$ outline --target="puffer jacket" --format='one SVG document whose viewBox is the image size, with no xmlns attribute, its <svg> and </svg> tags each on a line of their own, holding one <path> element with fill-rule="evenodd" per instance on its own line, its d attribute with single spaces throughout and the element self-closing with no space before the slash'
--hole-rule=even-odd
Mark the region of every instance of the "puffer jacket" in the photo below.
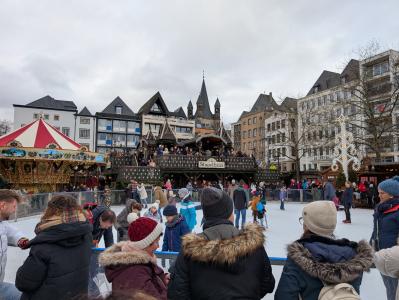
<svg viewBox="0 0 399 300">
<path fill-rule="evenodd" d="M 207 228 L 200 235 L 190 234 L 183 237 L 182 249 L 171 272 L 171 280 L 168 287 L 168 300 L 227 299 L 262 299 L 267 294 L 273 291 L 275 283 L 269 260 L 264 247 L 265 238 L 261 227 L 255 224 L 249 224 L 241 231 L 235 228 L 233 224 L 226 220 L 225 224 L 220 224 Z"/>
<path fill-rule="evenodd" d="M 163 241 L 162 251 L 165 251 L 180 252 L 181 248 L 181 244 L 182 238 L 185 234 L 189 233 L 190 231 L 184 217 L 180 216 L 176 216 L 176 218 L 170 223 L 168 222 L 164 225 L 166 225 Z"/>
<path fill-rule="evenodd" d="M 21 300 L 53 300 L 51 299 L 63 300 L 71 299 L 77 296 L 81 296 L 86 294 L 88 284 L 92 239 L 91 233 L 92 227 L 88 222 L 76 222 L 70 223 L 55 225 L 38 233 L 36 237 L 29 242 L 31 248 L 29 256 L 17 272 L 15 284 L 18 289 L 23 292 Z"/>
<path fill-rule="evenodd" d="M 301 239 L 289 245 L 288 248 L 287 261 L 284 267 L 275 295 L 275 300 L 297 300 L 301 295 L 302 299 L 311 300 L 317 300 L 321 290 L 324 286 L 323 282 L 327 284 L 334 285 L 341 283 L 348 283 L 352 285 L 358 293 L 362 279 L 363 272 L 368 271 L 373 263 L 373 257 L 372 250 L 366 241 L 361 241 L 357 243 L 344 239 L 336 240 L 313 235 L 307 238 Z"/>
<path fill-rule="evenodd" d="M 112 288 L 113 292 L 119 292 L 142 291 L 160 300 L 166 300 L 167 290 L 165 274 L 161 268 L 156 265 L 156 259 L 142 250 L 132 249 L 123 249 L 126 242 L 121 242 L 107 249 L 100 255 L 99 262 L 105 269 L 105 273 L 108 281 L 112 283 Z"/>
<path fill-rule="evenodd" d="M 375 265 L 378 270 L 383 274 L 390 277 L 399 278 L 399 246 L 395 246 L 390 248 L 381 250 L 375 253 L 374 260 Z M 396 300 L 399 300 L 399 289 L 397 289 L 396 296 Z"/>
<path fill-rule="evenodd" d="M 395 198 L 388 201 L 379 204 L 375 207 L 374 218 L 374 224 L 372 236 L 370 241 L 375 251 L 380 251 L 378 250 L 394 247 L 397 243 L 397 239 L 399 235 L 399 198 Z"/>
<path fill-rule="evenodd" d="M 195 204 L 191 201 L 191 197 L 188 193 L 184 199 L 183 197 L 181 204 L 180 213 L 184 218 L 185 219 L 187 224 L 190 231 L 192 231 L 197 223 L 196 216 L 196 208 Z"/>
<path fill-rule="evenodd" d="M 23 237 L 23 234 L 7 222 L 9 221 L 0 221 L 0 283 L 4 282 L 5 271 L 7 259 L 7 247 L 10 246 L 17 246 L 18 241 Z"/>
</svg>

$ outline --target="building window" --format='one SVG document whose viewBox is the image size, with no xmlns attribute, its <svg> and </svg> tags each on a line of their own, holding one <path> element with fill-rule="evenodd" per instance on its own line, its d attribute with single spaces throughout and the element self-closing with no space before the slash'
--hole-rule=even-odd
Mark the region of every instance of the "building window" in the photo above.
<svg viewBox="0 0 399 300">
<path fill-rule="evenodd" d="M 136 122 L 128 122 L 127 132 L 129 133 L 133 133 L 140 134 L 141 132 L 140 127 L 140 123 Z"/>
<path fill-rule="evenodd" d="M 45 120 L 49 120 L 49 115 L 47 114 L 45 114 L 44 117 Z"/>
<path fill-rule="evenodd" d="M 60 117 L 59 115 L 54 115 L 53 117 L 54 121 L 59 121 Z"/>
<path fill-rule="evenodd" d="M 388 72 L 389 68 L 388 62 L 386 61 L 375 65 L 373 65 L 373 76 L 376 76 L 381 75 Z"/>
<path fill-rule="evenodd" d="M 157 113 L 161 112 L 161 109 L 157 103 L 154 103 L 152 107 L 151 108 L 151 112 L 155 112 Z"/>
<path fill-rule="evenodd" d="M 248 120 L 248 125 L 251 125 L 252 123 L 252 119 L 250 117 Z"/>
<path fill-rule="evenodd" d="M 285 128 L 285 119 L 284 119 L 282 120 L 281 121 L 281 128 Z"/>
<path fill-rule="evenodd" d="M 127 135 L 127 147 L 132 147 L 136 148 L 139 142 L 139 136 L 135 135 Z"/>
<path fill-rule="evenodd" d="M 271 123 L 267 124 L 267 131 L 270 132 L 271 128 L 271 124 L 269 124 Z"/>
<path fill-rule="evenodd" d="M 104 119 L 98 119 L 98 130 L 101 131 L 112 131 L 112 120 Z"/>
<path fill-rule="evenodd" d="M 275 124 L 275 122 L 273 122 L 272 125 L 272 130 L 274 131 L 276 129 Z"/>
<path fill-rule="evenodd" d="M 243 131 L 243 138 L 247 138 L 246 137 L 247 132 L 245 131 Z"/>
<path fill-rule="evenodd" d="M 253 137 L 256 137 L 257 135 L 257 129 L 255 129 L 257 128 L 253 129 Z"/>
<path fill-rule="evenodd" d="M 251 138 L 251 129 L 249 129 L 248 132 L 248 138 Z"/>
<path fill-rule="evenodd" d="M 33 119 L 39 119 L 39 114 L 38 113 L 34 113 L 33 115 Z"/>
<path fill-rule="evenodd" d="M 255 116 L 253 119 L 253 124 L 256 124 L 257 122 L 257 118 Z"/>
<path fill-rule="evenodd" d="M 126 121 L 116 120 L 114 120 L 113 123 L 113 131 L 116 132 L 120 132 L 125 133 L 126 131 Z"/>
<path fill-rule="evenodd" d="M 70 128 L 68 127 L 62 127 L 62 133 L 65 135 L 69 137 L 70 133 Z"/>
<path fill-rule="evenodd" d="M 80 124 L 90 124 L 90 118 L 80 117 Z"/>
<path fill-rule="evenodd" d="M 284 146 L 282 149 L 282 156 L 285 157 L 286 155 L 286 149 Z"/>
<path fill-rule="evenodd" d="M 121 115 L 122 113 L 122 107 L 120 106 L 116 106 L 115 109 L 115 113 Z"/>
<path fill-rule="evenodd" d="M 79 138 L 84 139 L 89 139 L 90 137 L 90 129 L 84 129 L 80 128 L 79 131 Z"/>
</svg>

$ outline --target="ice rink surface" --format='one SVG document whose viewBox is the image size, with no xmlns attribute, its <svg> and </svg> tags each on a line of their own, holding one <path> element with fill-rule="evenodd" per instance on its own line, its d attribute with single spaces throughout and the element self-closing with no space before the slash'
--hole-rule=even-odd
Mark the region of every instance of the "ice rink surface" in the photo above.
<svg viewBox="0 0 399 300">
<path fill-rule="evenodd" d="M 297 203 L 286 203 L 286 211 L 280 211 L 278 202 L 268 202 L 267 207 L 268 224 L 269 226 L 265 233 L 266 237 L 266 245 L 267 252 L 270 257 L 286 257 L 286 245 L 291 242 L 299 238 L 302 233 L 302 227 L 298 220 L 301 215 L 303 204 Z M 337 228 L 335 233 L 337 238 L 346 238 L 356 241 L 363 239 L 369 240 L 372 230 L 372 210 L 362 209 L 351 209 L 352 224 L 343 224 L 344 215 L 343 211 L 338 212 L 338 221 Z M 381 277 L 377 270 L 373 269 L 370 273 L 365 274 L 363 280 L 361 287 L 361 299 L 368 300 L 385 299 L 385 289 Z M 10 247 L 8 250 L 8 259 L 5 280 L 9 282 L 14 282 L 17 269 L 23 262 L 29 252 Z M 40 217 L 28 217 L 11 223 L 26 234 L 27 237 L 34 238 L 34 228 Z M 273 273 L 276 279 L 276 287 L 283 267 L 273 266 Z M 197 211 L 197 225 L 194 231 L 198 232 L 202 231 L 200 224 L 202 217 L 202 211 Z M 247 212 L 247 222 L 252 222 L 252 213 L 249 209 Z M 113 207 L 114 211 L 118 214 L 124 207 Z M 273 295 L 267 295 L 265 299 L 273 299 Z M 117 233 L 114 229 L 114 237 Z"/>
</svg>

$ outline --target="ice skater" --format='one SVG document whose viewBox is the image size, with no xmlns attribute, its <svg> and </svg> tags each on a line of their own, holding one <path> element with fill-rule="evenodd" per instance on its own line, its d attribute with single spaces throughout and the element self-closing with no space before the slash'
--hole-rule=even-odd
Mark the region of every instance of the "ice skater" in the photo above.
<svg viewBox="0 0 399 300">
<path fill-rule="evenodd" d="M 280 210 L 285 210 L 285 208 L 284 204 L 287 198 L 287 190 L 285 186 L 282 186 L 280 190 L 279 196 L 280 200 Z"/>
</svg>

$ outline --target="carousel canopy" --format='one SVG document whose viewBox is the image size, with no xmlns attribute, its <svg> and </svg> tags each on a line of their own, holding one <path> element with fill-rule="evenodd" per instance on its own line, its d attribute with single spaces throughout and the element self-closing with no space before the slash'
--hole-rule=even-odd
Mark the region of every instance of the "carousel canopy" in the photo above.
<svg viewBox="0 0 399 300">
<path fill-rule="evenodd" d="M 0 137 L 0 147 L 15 146 L 12 144 L 18 144 L 18 147 L 45 148 L 50 148 L 64 150 L 79 150 L 82 146 L 65 135 L 49 124 L 45 122 L 41 117 L 39 119 L 14 131 L 10 133 Z"/>
</svg>

